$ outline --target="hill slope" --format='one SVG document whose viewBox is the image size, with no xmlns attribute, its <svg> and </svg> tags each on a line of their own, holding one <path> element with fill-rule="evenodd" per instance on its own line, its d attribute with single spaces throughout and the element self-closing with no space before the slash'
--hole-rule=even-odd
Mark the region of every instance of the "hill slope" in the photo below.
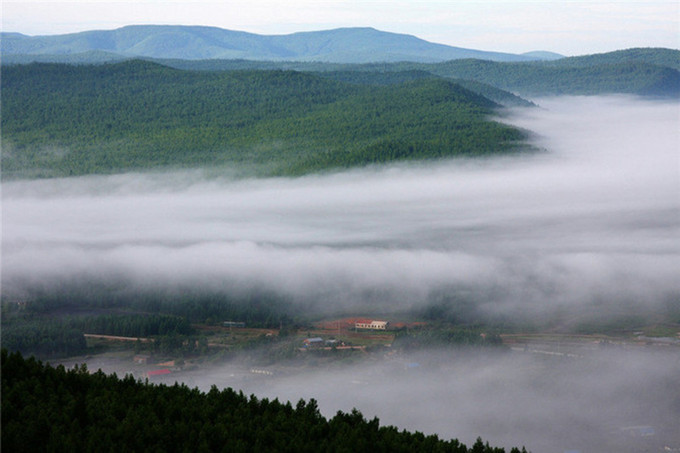
<svg viewBox="0 0 680 453">
<path fill-rule="evenodd" d="M 462 58 L 475 58 L 502 61 L 524 61 L 538 59 L 535 57 L 473 50 L 431 43 L 410 35 L 385 32 L 370 28 L 343 28 L 331 30 L 295 33 L 286 35 L 262 35 L 202 26 L 140 25 L 122 27 L 116 30 L 92 31 L 52 36 L 38 36 L 32 37 L 15 33 L 3 33 L 0 45 L 3 57 L 14 55 L 73 55 L 95 51 L 102 51 L 127 56 L 158 58 L 199 59 L 235 59 L 316 61 L 350 63 L 359 63 L 381 61 L 405 61 L 436 62 Z"/>
<path fill-rule="evenodd" d="M 646 63 L 670 68 L 680 70 L 680 51 L 675 49 L 661 48 L 630 48 L 611 52 L 564 58 L 545 65 L 552 65 L 560 67 L 589 67 L 601 65 L 609 65 L 625 63 Z"/>
<path fill-rule="evenodd" d="M 53 369 L 32 358 L 26 359 L 3 349 L 1 355 L 2 377 L 2 440 L 5 451 L 99 451 L 104 444 L 110 451 L 134 451 L 263 452 L 267 451 L 296 452 L 352 451 L 361 452 L 400 452 L 503 453 L 505 449 L 491 447 L 479 439 L 470 449 L 456 440 L 443 440 L 434 435 L 401 431 L 392 426 L 381 426 L 378 419 L 367 420 L 356 409 L 348 413 L 338 412 L 333 418 L 327 419 L 321 415 L 315 400 L 301 400 L 295 405 L 246 396 L 229 388 L 220 391 L 214 385 L 207 394 L 180 384 L 171 386 L 142 383 L 129 376 L 122 379 L 99 372 L 90 375 L 84 365 L 68 371 L 62 366 Z M 520 453 L 520 449 L 512 448 L 512 453 Z"/>
<path fill-rule="evenodd" d="M 487 119 L 497 104 L 454 83 L 439 79 L 420 79 L 382 86 L 361 85 L 326 79 L 313 74 L 284 71 L 253 71 L 207 72 L 182 71 L 143 61 L 132 61 L 109 65 L 87 66 L 37 64 L 4 68 L 2 82 L 3 177 L 61 176 L 117 172 L 144 168 L 218 166 L 249 168 L 256 174 L 294 175 L 323 170 L 399 160 L 481 155 L 512 151 L 526 138 L 522 132 Z"/>
<path fill-rule="evenodd" d="M 474 59 L 462 59 L 430 64 L 406 62 L 396 63 L 378 63 L 359 65 L 347 65 L 342 68 L 346 71 L 383 72 L 424 71 L 444 78 L 476 81 L 528 97 L 566 94 L 571 95 L 587 95 L 619 93 L 676 98 L 680 97 L 680 51 L 671 49 L 649 48 L 635 49 L 542 62 L 497 62 Z M 323 68 L 316 64 L 300 64 L 293 69 L 316 71 L 340 70 L 337 66 Z M 214 61 L 211 66 L 209 62 L 196 62 L 202 69 L 224 67 L 228 62 Z M 168 62 L 168 64 L 186 67 L 191 66 L 191 62 Z M 232 66 L 246 67 L 245 62 L 230 62 Z M 259 64 L 253 61 L 251 65 Z"/>
<path fill-rule="evenodd" d="M 680 72 L 673 68 L 642 62 L 623 62 L 611 64 L 594 64 L 586 66 L 574 66 L 532 63 L 503 63 L 475 60 L 458 60 L 431 66 L 430 70 L 435 74 L 446 77 L 469 79 L 489 84 L 501 89 L 519 93 L 524 96 L 537 96 L 569 94 L 574 95 L 588 95 L 614 93 L 623 93 L 649 96 L 680 97 Z"/>
<path fill-rule="evenodd" d="M 566 94 L 571 95 L 586 95 L 619 93 L 680 98 L 680 51 L 660 48 L 640 49 L 630 49 L 586 56 L 565 58 L 554 61 L 532 62 L 496 62 L 477 59 L 461 59 L 437 63 L 418 63 L 410 62 L 355 64 L 335 64 L 312 62 L 275 62 L 239 60 L 161 60 L 162 64 L 183 69 L 210 70 L 259 69 L 282 69 L 321 73 L 334 72 L 349 72 L 382 74 L 417 71 L 448 79 L 474 81 L 529 97 Z M 475 90 L 471 84 L 465 86 L 486 96 L 492 96 L 496 102 L 505 103 L 506 94 L 493 95 L 489 90 Z"/>
</svg>

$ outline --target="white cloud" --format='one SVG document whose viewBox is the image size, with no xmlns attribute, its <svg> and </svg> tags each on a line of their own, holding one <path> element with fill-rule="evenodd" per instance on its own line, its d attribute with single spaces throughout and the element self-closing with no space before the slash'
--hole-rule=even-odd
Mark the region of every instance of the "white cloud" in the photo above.
<svg viewBox="0 0 680 453">
<path fill-rule="evenodd" d="M 669 294 L 680 294 L 675 271 L 680 265 L 679 225 L 678 104 L 633 100 L 626 97 L 543 99 L 543 108 L 518 110 L 511 121 L 541 134 L 536 143 L 549 151 L 543 155 L 421 165 L 405 165 L 294 179 L 251 180 L 203 179 L 199 171 L 164 175 L 133 175 L 6 183 L 3 187 L 3 287 L 5 294 L 19 294 L 33 287 L 71 279 L 104 281 L 112 274 L 128 282 L 131 289 L 155 285 L 170 287 L 193 285 L 229 292 L 236 287 L 269 289 L 294 299 L 315 301 L 320 307 L 365 303 L 422 304 L 439 289 L 472 289 L 502 310 L 520 307 L 526 312 L 565 306 L 577 307 L 600 299 L 660 306 Z M 368 293 L 381 296 L 365 299 Z"/>
</svg>

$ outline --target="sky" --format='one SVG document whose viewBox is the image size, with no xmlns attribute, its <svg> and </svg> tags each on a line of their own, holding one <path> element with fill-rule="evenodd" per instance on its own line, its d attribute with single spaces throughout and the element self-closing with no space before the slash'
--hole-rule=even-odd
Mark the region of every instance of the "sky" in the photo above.
<svg viewBox="0 0 680 453">
<path fill-rule="evenodd" d="M 516 53 L 538 50 L 546 50 L 568 55 L 582 55 L 635 47 L 657 47 L 680 48 L 680 3 L 676 1 L 511 1 L 507 0 L 465 1 L 440 0 L 436 1 L 393 0 L 349 1 L 291 0 L 284 2 L 270 0 L 228 1 L 180 1 L 142 0 L 112 2 L 111 1 L 2 1 L 2 31 L 32 35 L 44 35 L 68 33 L 96 29 L 113 29 L 130 24 L 164 24 L 203 25 L 262 34 L 281 34 L 346 27 L 368 26 L 390 32 L 410 34 L 432 42 L 472 49 Z"/>
</svg>

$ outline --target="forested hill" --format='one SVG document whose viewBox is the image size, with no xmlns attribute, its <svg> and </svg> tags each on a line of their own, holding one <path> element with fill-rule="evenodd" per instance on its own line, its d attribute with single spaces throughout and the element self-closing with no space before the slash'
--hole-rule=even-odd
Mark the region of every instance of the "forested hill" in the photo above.
<svg viewBox="0 0 680 453">
<path fill-rule="evenodd" d="M 359 65 L 335 65 L 318 63 L 284 62 L 261 62 L 238 60 L 204 60 L 200 61 L 166 60 L 162 63 L 176 68 L 205 70 L 262 69 L 288 69 L 313 72 L 365 72 L 382 73 L 412 71 L 421 71 L 444 78 L 473 81 L 528 97 L 556 95 L 588 95 L 617 93 L 676 98 L 680 97 L 680 50 L 657 48 L 634 48 L 619 51 L 539 62 L 497 62 L 479 59 L 462 59 L 430 64 L 410 62 L 390 63 L 375 63 Z"/>
<path fill-rule="evenodd" d="M 450 81 L 434 78 L 419 78 L 379 86 L 345 82 L 307 73 L 288 71 L 248 71 L 204 72 L 179 70 L 144 61 L 129 61 L 106 65 L 82 66 L 43 64 L 10 66 L 3 69 L 2 85 L 3 177 L 46 177 L 119 172 L 144 168 L 220 166 L 238 167 L 262 175 L 295 175 L 327 169 L 401 160 L 485 155 L 516 150 L 523 144 L 524 132 L 488 119 L 497 104 Z"/>
<path fill-rule="evenodd" d="M 457 60 L 436 65 L 431 68 L 431 72 L 440 76 L 475 80 L 492 85 L 503 90 L 516 92 L 523 96 L 570 95 L 590 95 L 619 93 L 676 98 L 680 96 L 680 72 L 670 67 L 632 61 L 607 64 L 584 65 L 577 60 L 575 65 L 537 64 L 501 64 L 493 62 L 477 60 Z"/>
<path fill-rule="evenodd" d="M 568 57 L 550 62 L 542 63 L 546 66 L 571 67 L 584 67 L 608 64 L 635 63 L 645 63 L 660 66 L 669 67 L 673 69 L 680 70 L 680 51 L 676 49 L 660 48 L 631 48 L 604 53 L 570 57 Z"/>
<path fill-rule="evenodd" d="M 456 440 L 443 440 L 434 435 L 401 431 L 391 426 L 380 426 L 378 418 L 367 420 L 356 409 L 349 413 L 339 412 L 328 420 L 321 415 L 314 400 L 307 402 L 301 400 L 295 405 L 246 396 L 231 389 L 219 391 L 215 386 L 207 393 L 181 385 L 167 386 L 142 383 L 129 376 L 121 379 L 98 372 L 91 375 L 84 366 L 67 371 L 63 367 L 51 368 L 31 358 L 26 360 L 18 353 L 9 354 L 3 349 L 1 354 L 2 376 L 2 446 L 4 451 L 21 452 L 48 451 L 145 451 L 227 452 L 404 452 L 503 453 L 504 449 L 491 447 L 479 439 L 470 449 Z M 520 453 L 520 449 L 512 448 L 511 453 Z"/>
<path fill-rule="evenodd" d="M 656 48 L 638 48 L 579 57 L 564 58 L 552 61 L 530 62 L 497 62 L 475 59 L 461 59 L 432 64 L 407 63 L 354 65 L 351 70 L 374 72 L 420 70 L 445 78 L 470 80 L 483 83 L 527 97 L 561 95 L 631 94 L 648 96 L 680 98 L 680 50 Z"/>
<path fill-rule="evenodd" d="M 473 80 L 445 78 L 423 70 L 389 71 L 348 71 L 327 71 L 315 72 L 320 76 L 340 81 L 357 84 L 368 85 L 389 85 L 424 79 L 443 79 L 451 81 L 467 89 L 483 96 L 495 102 L 504 106 L 534 106 L 535 104 L 510 92 L 496 88 L 494 86 Z"/>
<path fill-rule="evenodd" d="M 473 58 L 458 58 L 446 62 L 430 63 L 407 61 L 388 63 L 345 64 L 302 61 L 261 61 L 238 59 L 218 59 L 198 60 L 176 59 L 156 59 L 152 61 L 178 69 L 220 71 L 264 69 L 269 70 L 292 70 L 308 72 L 364 72 L 383 73 L 411 71 L 419 71 L 451 79 L 472 81 L 489 85 L 501 90 L 510 91 L 526 97 L 559 95 L 586 95 L 619 93 L 676 98 L 680 97 L 680 50 L 663 48 L 632 48 L 612 52 L 544 61 L 520 62 L 500 62 L 481 57 Z M 101 63 L 126 58 L 120 55 L 99 51 L 90 51 L 81 53 L 58 55 L 3 55 L 3 65 L 41 61 L 75 63 Z"/>
</svg>

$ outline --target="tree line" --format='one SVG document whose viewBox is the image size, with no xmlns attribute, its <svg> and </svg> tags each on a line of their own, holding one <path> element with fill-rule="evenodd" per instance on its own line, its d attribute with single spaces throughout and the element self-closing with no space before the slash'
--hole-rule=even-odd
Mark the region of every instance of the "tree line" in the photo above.
<svg viewBox="0 0 680 453">
<path fill-rule="evenodd" d="M 3 302 L 2 310 L 3 314 L 0 334 L 3 347 L 26 354 L 46 358 L 74 356 L 87 353 L 87 346 L 84 333 L 131 337 L 152 337 L 154 342 L 142 346 L 155 352 L 188 354 L 206 352 L 206 339 L 193 328 L 192 323 L 215 325 L 227 320 L 244 322 L 248 327 L 291 328 L 306 323 L 286 299 L 264 292 L 255 292 L 238 297 L 231 297 L 220 294 L 189 292 L 151 294 L 143 292 L 132 294 L 118 293 L 114 295 L 92 286 L 86 286 L 34 295 L 20 305 L 11 301 Z"/>
<path fill-rule="evenodd" d="M 445 440 L 434 434 L 428 435 L 399 429 L 393 426 L 381 426 L 378 417 L 368 420 L 356 409 L 348 413 L 340 411 L 330 418 L 322 417 L 315 400 L 301 400 L 294 404 L 248 396 L 229 388 L 220 390 L 213 386 L 208 393 L 183 385 L 154 385 L 136 380 L 130 375 L 123 378 L 98 372 L 90 373 L 84 364 L 68 370 L 61 366 L 54 368 L 32 358 L 25 359 L 20 353 L 9 353 L 4 348 L 1 353 L 2 377 L 2 444 L 4 450 L 16 452 L 53 451 L 141 451 L 242 452 L 416 452 L 503 453 L 505 449 L 491 446 L 479 439 L 469 448 L 455 439 Z M 511 448 L 510 453 L 520 453 L 519 448 Z"/>
</svg>

